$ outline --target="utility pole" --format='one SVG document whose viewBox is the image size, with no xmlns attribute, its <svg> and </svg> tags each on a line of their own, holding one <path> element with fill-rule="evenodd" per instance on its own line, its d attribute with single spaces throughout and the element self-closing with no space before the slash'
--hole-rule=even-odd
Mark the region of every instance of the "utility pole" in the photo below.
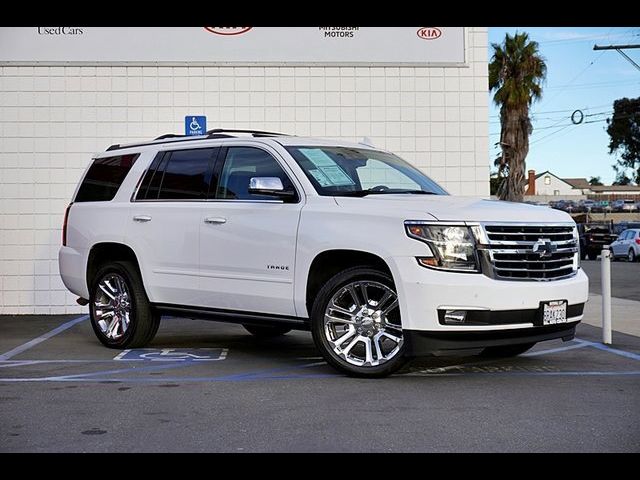
<svg viewBox="0 0 640 480">
<path fill-rule="evenodd" d="M 594 45 L 593 50 L 615 50 L 622 56 L 632 64 L 636 69 L 640 70 L 640 65 L 639 65 L 625 53 L 624 54 L 623 50 L 628 49 L 635 49 L 640 48 L 640 44 L 629 44 L 627 45 L 616 45 L 602 46 Z"/>
</svg>

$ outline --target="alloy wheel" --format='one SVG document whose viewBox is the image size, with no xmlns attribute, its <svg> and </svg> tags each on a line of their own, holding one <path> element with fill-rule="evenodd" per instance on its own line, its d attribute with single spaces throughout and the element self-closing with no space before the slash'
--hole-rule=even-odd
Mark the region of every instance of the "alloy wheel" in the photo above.
<svg viewBox="0 0 640 480">
<path fill-rule="evenodd" d="M 381 283 L 373 281 L 356 281 L 348 284 L 338 290 L 330 300 L 325 310 L 324 321 L 324 334 L 334 353 L 349 364 L 360 367 L 372 367 L 382 365 L 398 355 L 403 344 L 403 336 L 399 312 L 397 294 L 389 287 Z"/>
</svg>

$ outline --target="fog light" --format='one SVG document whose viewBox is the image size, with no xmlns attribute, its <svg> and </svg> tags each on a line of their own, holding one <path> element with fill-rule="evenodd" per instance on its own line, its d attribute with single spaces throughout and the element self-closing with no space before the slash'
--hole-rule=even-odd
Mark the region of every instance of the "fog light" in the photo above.
<svg viewBox="0 0 640 480">
<path fill-rule="evenodd" d="M 462 310 L 446 310 L 444 317 L 445 324 L 461 324 L 465 322 L 467 312 Z"/>
</svg>

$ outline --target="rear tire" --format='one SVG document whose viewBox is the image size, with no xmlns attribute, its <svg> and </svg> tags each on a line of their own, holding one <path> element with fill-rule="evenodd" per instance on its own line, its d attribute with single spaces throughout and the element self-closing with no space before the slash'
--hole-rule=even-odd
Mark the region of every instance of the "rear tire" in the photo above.
<svg viewBox="0 0 640 480">
<path fill-rule="evenodd" d="M 630 249 L 628 253 L 628 254 L 627 258 L 630 263 L 633 263 L 637 261 L 636 254 L 635 256 L 635 251 L 632 249 Z"/>
<path fill-rule="evenodd" d="M 588 255 L 589 260 L 595 261 L 597 259 L 598 255 L 598 253 L 596 252 L 589 252 Z"/>
<path fill-rule="evenodd" d="M 89 307 L 91 324 L 96 335 L 102 344 L 110 348 L 118 349 L 139 348 L 146 346 L 154 337 L 159 327 L 160 321 L 160 316 L 152 307 L 144 289 L 141 277 L 135 264 L 129 261 L 117 261 L 100 267 L 91 286 Z M 115 320 L 119 325 L 113 324 Z"/>
<path fill-rule="evenodd" d="M 484 357 L 493 358 L 507 358 L 517 356 L 531 349 L 536 343 L 519 344 L 489 347 L 488 347 L 483 350 L 480 355 Z"/>
<path fill-rule="evenodd" d="M 405 347 L 395 286 L 393 280 L 388 274 L 371 267 L 362 266 L 347 269 L 333 276 L 322 288 L 315 299 L 311 313 L 311 327 L 314 343 L 326 361 L 334 368 L 351 376 L 367 378 L 376 378 L 388 376 L 402 367 L 406 362 L 404 357 Z"/>
<path fill-rule="evenodd" d="M 242 325 L 246 330 L 253 335 L 259 338 L 272 338 L 284 335 L 290 332 L 292 330 L 288 327 L 270 326 Z"/>
</svg>

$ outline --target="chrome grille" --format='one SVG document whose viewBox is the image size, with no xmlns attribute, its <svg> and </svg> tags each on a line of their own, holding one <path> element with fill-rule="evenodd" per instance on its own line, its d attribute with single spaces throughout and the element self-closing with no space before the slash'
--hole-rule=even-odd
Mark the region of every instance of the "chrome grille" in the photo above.
<svg viewBox="0 0 640 480">
<path fill-rule="evenodd" d="M 480 251 L 483 258 L 483 271 L 491 277 L 501 280 L 550 281 L 569 277 L 576 274 L 578 262 L 578 239 L 576 227 L 572 225 L 483 225 L 483 233 L 485 238 L 481 241 Z M 538 241 L 542 241 L 551 248 L 544 252 L 534 252 L 534 247 Z"/>
</svg>

